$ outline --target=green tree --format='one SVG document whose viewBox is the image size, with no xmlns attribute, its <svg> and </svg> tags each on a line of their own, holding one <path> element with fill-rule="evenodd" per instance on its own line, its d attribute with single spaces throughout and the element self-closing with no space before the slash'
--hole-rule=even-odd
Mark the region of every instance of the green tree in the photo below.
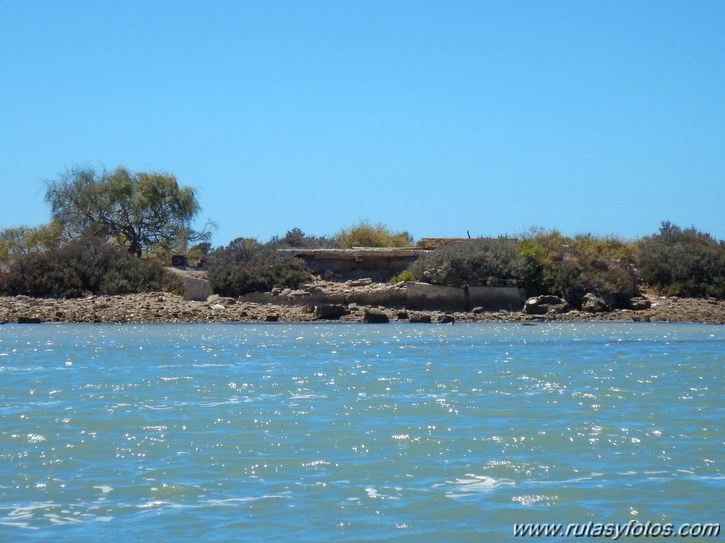
<svg viewBox="0 0 725 543">
<path fill-rule="evenodd" d="M 8 228 L 4 230 L 0 231 L 0 262 L 16 256 L 37 252 L 41 252 L 56 247 L 61 241 L 62 228 L 60 224 L 53 222 L 49 224 L 36 227 L 21 226 Z"/>
<path fill-rule="evenodd" d="M 68 171 L 57 180 L 49 182 L 47 186 L 46 199 L 51 205 L 53 219 L 62 225 L 67 236 L 75 240 L 85 233 L 115 239 L 133 255 L 141 256 L 143 252 L 157 248 L 172 249 L 186 246 L 188 242 L 208 239 L 209 231 L 197 232 L 191 229 L 191 221 L 200 209 L 194 189 L 179 185 L 174 175 L 166 173 L 131 173 L 122 166 L 111 172 L 103 171 L 99 173 L 89 168 L 76 168 Z"/>
</svg>

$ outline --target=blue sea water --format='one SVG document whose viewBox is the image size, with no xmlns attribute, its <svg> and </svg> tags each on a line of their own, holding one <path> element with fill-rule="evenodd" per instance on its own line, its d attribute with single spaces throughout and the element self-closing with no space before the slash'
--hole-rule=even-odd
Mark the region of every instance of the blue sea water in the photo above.
<svg viewBox="0 0 725 543">
<path fill-rule="evenodd" d="M 378 325 L 5 325 L 0 327 L 0 541 L 294 541 L 311 542 L 414 541 L 418 542 L 511 541 L 515 522 L 608 522 L 709 523 L 723 521 L 725 488 L 725 371 L 725 327 L 696 324 L 564 324 Z"/>
</svg>

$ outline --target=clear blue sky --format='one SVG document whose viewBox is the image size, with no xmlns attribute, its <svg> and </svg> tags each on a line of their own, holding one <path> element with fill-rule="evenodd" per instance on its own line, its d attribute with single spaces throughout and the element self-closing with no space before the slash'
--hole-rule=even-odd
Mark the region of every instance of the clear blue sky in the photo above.
<svg viewBox="0 0 725 543">
<path fill-rule="evenodd" d="M 0 227 L 44 224 L 50 217 L 42 182 L 75 165 L 175 173 L 180 183 L 198 188 L 202 209 L 199 225 L 208 217 L 218 224 L 212 243 L 221 245 L 240 235 L 266 240 L 295 226 L 313 235 L 330 235 L 365 218 L 416 237 L 516 234 L 532 226 L 556 227 L 566 234 L 589 233 L 631 238 L 655 232 L 663 219 L 725 237 L 725 0 L 524 1 L 376 1 L 196 1 L 0 0 Z"/>
</svg>

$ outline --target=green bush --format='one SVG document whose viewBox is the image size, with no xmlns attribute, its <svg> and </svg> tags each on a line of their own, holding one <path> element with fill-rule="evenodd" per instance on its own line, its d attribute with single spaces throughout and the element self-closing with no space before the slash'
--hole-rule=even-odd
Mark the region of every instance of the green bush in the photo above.
<svg viewBox="0 0 725 543">
<path fill-rule="evenodd" d="M 415 279 L 432 283 L 451 286 L 472 286 L 476 285 L 501 286 L 515 284 L 522 278 L 524 261 L 521 256 L 517 243 L 507 238 L 479 238 L 442 246 L 420 257 L 409 269 Z"/>
<path fill-rule="evenodd" d="M 135 258 L 122 248 L 91 238 L 86 237 L 43 252 L 36 252 L 18 256 L 10 261 L 4 271 L 0 273 L 0 293 L 7 295 L 27 295 L 37 297 L 79 297 L 89 293 L 100 294 L 120 294 L 150 291 L 166 291 L 181 292 L 183 288 L 181 280 L 154 261 Z"/>
<path fill-rule="evenodd" d="M 694 228 L 683 229 L 669 222 L 663 222 L 657 234 L 643 238 L 639 244 L 640 257 L 639 268 L 641 279 L 658 291 L 668 295 L 725 298 L 725 243 L 716 241 L 713 237 Z"/>
<path fill-rule="evenodd" d="M 394 283 L 414 281 L 416 278 L 411 270 L 406 269 L 399 274 L 394 276 L 390 279 L 390 283 Z"/>
<path fill-rule="evenodd" d="M 572 305 L 579 307 L 585 294 L 594 293 L 603 296 L 613 307 L 624 307 L 629 299 L 636 294 L 636 283 L 633 264 L 636 256 L 636 246 L 613 238 L 595 238 L 591 236 L 566 237 L 558 232 L 537 230 L 519 242 L 506 238 L 476 239 L 443 246 L 421 257 L 409 270 L 417 280 L 451 286 L 504 286 L 519 285 L 526 286 L 530 295 L 553 294 L 564 297 Z"/>
<path fill-rule="evenodd" d="M 579 307 L 585 294 L 592 293 L 603 296 L 612 307 L 625 307 L 629 299 L 637 293 L 634 265 L 636 261 L 636 247 L 631 243 L 624 242 L 615 238 L 598 238 L 588 235 L 571 238 L 564 236 L 558 231 L 545 231 L 539 230 L 524 238 L 519 244 L 520 251 L 524 260 L 523 277 L 530 295 L 553 294 L 563 297 L 574 306 Z"/>
<path fill-rule="evenodd" d="M 325 248 L 340 248 L 340 244 L 335 240 L 323 236 L 319 237 L 306 235 L 300 228 L 294 228 L 286 233 L 284 237 L 280 238 L 276 237 L 271 240 L 268 245 L 278 248 L 312 249 Z"/>
<path fill-rule="evenodd" d="M 408 232 L 392 232 L 382 224 L 372 224 L 366 221 L 363 221 L 351 227 L 343 229 L 337 233 L 334 239 L 340 246 L 345 248 L 360 247 L 408 247 L 413 245 L 413 240 Z"/>
<path fill-rule="evenodd" d="M 208 260 L 208 278 L 213 291 L 221 295 L 235 297 L 251 292 L 264 292 L 276 287 L 297 288 L 312 277 L 302 260 L 286 255 L 280 254 L 272 244 L 262 245 L 255 240 L 246 238 L 237 238 L 226 247 L 210 252 Z"/>
</svg>

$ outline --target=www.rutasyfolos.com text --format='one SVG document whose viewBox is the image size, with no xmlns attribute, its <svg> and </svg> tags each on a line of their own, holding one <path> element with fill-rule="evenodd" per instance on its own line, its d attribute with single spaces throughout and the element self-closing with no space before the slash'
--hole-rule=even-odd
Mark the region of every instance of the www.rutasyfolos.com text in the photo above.
<svg viewBox="0 0 725 543">
<path fill-rule="evenodd" d="M 514 537 L 601 537 L 610 538 L 615 541 L 623 537 L 691 537 L 695 538 L 708 537 L 718 537 L 720 533 L 720 523 L 684 523 L 678 526 L 672 523 L 641 522 L 636 520 L 632 520 L 626 523 L 599 523 L 595 522 L 562 524 L 563 523 L 542 523 L 514 524 Z"/>
</svg>

